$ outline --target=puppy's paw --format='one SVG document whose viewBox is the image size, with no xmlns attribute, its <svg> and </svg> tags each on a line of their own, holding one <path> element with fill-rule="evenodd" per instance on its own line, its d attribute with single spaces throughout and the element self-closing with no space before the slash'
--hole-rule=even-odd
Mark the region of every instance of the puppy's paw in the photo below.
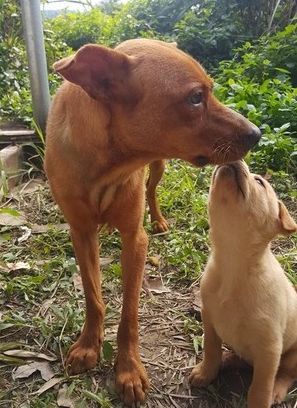
<svg viewBox="0 0 297 408">
<path fill-rule="evenodd" d="M 205 387 L 209 385 L 215 378 L 217 374 L 217 373 L 212 370 L 209 369 L 204 363 L 205 362 L 201 362 L 195 367 L 194 368 L 191 373 L 189 379 L 190 385 L 194 387 Z"/>
<path fill-rule="evenodd" d="M 281 404 L 284 400 L 292 383 L 294 380 L 282 378 L 276 378 L 274 387 L 273 392 L 272 404 Z"/>
</svg>

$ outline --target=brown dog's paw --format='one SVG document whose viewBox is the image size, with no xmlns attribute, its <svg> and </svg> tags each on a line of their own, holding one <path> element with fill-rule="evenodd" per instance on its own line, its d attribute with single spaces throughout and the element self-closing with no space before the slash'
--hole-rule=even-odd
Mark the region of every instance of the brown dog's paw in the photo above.
<svg viewBox="0 0 297 408">
<path fill-rule="evenodd" d="M 216 375 L 205 367 L 205 363 L 204 365 L 202 361 L 195 367 L 193 369 L 190 375 L 189 380 L 191 386 L 194 387 L 205 387 L 207 386 L 215 379 Z"/>
<path fill-rule="evenodd" d="M 164 219 L 163 217 L 158 220 L 154 220 L 152 223 L 152 232 L 153 234 L 164 233 L 168 231 L 169 227 L 168 223 L 165 218 Z"/>
<path fill-rule="evenodd" d="M 136 360 L 135 358 L 131 358 L 127 360 L 122 360 L 118 359 L 116 366 L 116 385 L 117 391 L 125 405 L 130 406 L 138 404 L 144 402 L 149 385 L 149 381 L 145 370 L 141 362 Z"/>
<path fill-rule="evenodd" d="M 98 348 L 96 347 L 90 348 L 92 347 L 87 347 L 83 346 L 79 340 L 73 344 L 69 350 L 68 355 L 66 361 L 66 370 L 71 374 L 78 374 L 95 367 L 97 363 L 99 354 Z"/>
</svg>

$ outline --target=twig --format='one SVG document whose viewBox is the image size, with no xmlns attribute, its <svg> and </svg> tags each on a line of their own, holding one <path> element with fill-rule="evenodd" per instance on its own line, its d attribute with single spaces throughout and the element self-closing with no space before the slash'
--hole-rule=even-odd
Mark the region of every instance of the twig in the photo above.
<svg viewBox="0 0 297 408">
<path fill-rule="evenodd" d="M 61 345 L 62 337 L 66 326 L 68 321 L 68 317 L 67 317 L 60 333 L 59 338 L 59 350 L 60 354 L 63 367 L 64 367 L 64 359 L 62 350 Z"/>
</svg>

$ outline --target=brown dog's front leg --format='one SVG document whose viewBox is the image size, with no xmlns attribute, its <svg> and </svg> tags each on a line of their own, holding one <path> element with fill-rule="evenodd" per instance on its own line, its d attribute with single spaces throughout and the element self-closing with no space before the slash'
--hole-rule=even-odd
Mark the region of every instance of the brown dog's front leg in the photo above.
<svg viewBox="0 0 297 408">
<path fill-rule="evenodd" d="M 144 401 L 146 391 L 149 385 L 148 377 L 140 359 L 139 351 L 138 328 L 138 312 L 139 298 L 142 285 L 143 276 L 145 261 L 147 250 L 147 235 L 141 226 L 136 232 L 121 232 L 122 242 L 122 254 L 121 258 L 123 278 L 123 305 L 120 324 L 118 331 L 118 355 L 116 365 L 116 381 L 117 389 L 125 404 L 130 405 L 135 403 Z"/>
<path fill-rule="evenodd" d="M 79 339 L 73 344 L 69 351 L 66 364 L 69 369 L 70 373 L 76 374 L 92 368 L 96 365 L 103 340 L 103 324 L 105 308 L 101 293 L 101 281 L 99 271 L 99 250 L 97 232 L 97 226 L 89 229 L 78 229 L 71 228 L 71 235 L 76 255 L 80 268 L 86 301 L 86 321 Z"/>
<path fill-rule="evenodd" d="M 160 161 L 155 161 L 151 163 L 149 167 L 150 171 L 149 177 L 147 183 L 147 189 L 146 193 L 149 207 L 153 233 L 160 233 L 164 232 L 168 230 L 168 224 L 166 220 L 163 216 L 161 212 L 156 193 L 156 188 L 161 179 L 165 169 L 165 165 L 166 161 L 164 160 L 158 160 Z"/>
</svg>

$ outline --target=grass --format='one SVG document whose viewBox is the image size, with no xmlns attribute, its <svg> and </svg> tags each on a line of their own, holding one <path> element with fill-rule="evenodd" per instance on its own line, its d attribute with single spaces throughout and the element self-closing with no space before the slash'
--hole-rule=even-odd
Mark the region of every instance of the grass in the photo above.
<svg viewBox="0 0 297 408">
<path fill-rule="evenodd" d="M 22 212 L 27 218 L 26 227 L 33 230 L 33 224 L 51 225 L 44 233 L 32 233 L 27 240 L 17 241 L 24 233 L 22 227 L 0 226 L 1 257 L 0 262 L 0 367 L 0 407 L 42 408 L 57 407 L 59 396 L 64 390 L 69 401 L 76 407 L 101 407 L 105 408 L 121 406 L 114 392 L 112 361 L 116 349 L 115 336 L 121 302 L 120 271 L 120 242 L 117 232 L 102 237 L 100 256 L 109 259 L 103 269 L 104 283 L 104 295 L 107 303 L 106 324 L 106 340 L 100 367 L 80 376 L 69 377 L 63 370 L 63 361 L 67 350 L 80 331 L 84 317 L 84 300 L 74 255 L 67 230 L 56 228 L 64 220 L 58 209 L 51 200 L 47 185 L 43 184 L 33 193 L 24 193 L 2 206 L 8 206 Z M 201 357 L 202 330 L 200 325 L 190 312 L 192 300 L 191 286 L 199 281 L 209 250 L 207 213 L 206 208 L 211 169 L 198 170 L 176 161 L 168 164 L 162 184 L 159 188 L 159 197 L 164 214 L 170 222 L 170 234 L 150 237 L 149 257 L 159 255 L 160 267 L 147 265 L 147 274 L 157 276 L 162 275 L 164 285 L 170 288 L 170 293 L 155 295 L 142 295 L 140 316 L 142 353 L 152 380 L 152 389 L 147 403 L 147 407 L 175 407 L 174 403 L 181 407 L 244 407 L 245 394 L 228 389 L 226 394 L 226 379 L 220 378 L 216 384 L 198 393 L 198 400 L 188 400 L 171 395 L 185 395 L 184 377 L 189 371 L 186 367 L 195 364 L 195 352 Z M 3 355 L 3 347 L 41 352 L 57 358 L 50 365 L 61 382 L 38 396 L 38 391 L 45 382 L 38 373 L 26 378 L 12 381 L 12 373 L 18 365 L 27 363 L 28 359 Z M 277 241 L 273 248 L 292 282 L 297 285 L 296 267 L 297 263 L 296 250 L 297 236 Z M 285 174 L 273 174 L 271 180 L 297 219 L 296 184 Z M 14 266 L 17 261 L 23 261 L 27 267 L 19 268 Z M 293 391 L 289 400 L 296 399 L 297 391 Z M 145 218 L 145 227 L 150 230 L 149 219 Z"/>
</svg>

